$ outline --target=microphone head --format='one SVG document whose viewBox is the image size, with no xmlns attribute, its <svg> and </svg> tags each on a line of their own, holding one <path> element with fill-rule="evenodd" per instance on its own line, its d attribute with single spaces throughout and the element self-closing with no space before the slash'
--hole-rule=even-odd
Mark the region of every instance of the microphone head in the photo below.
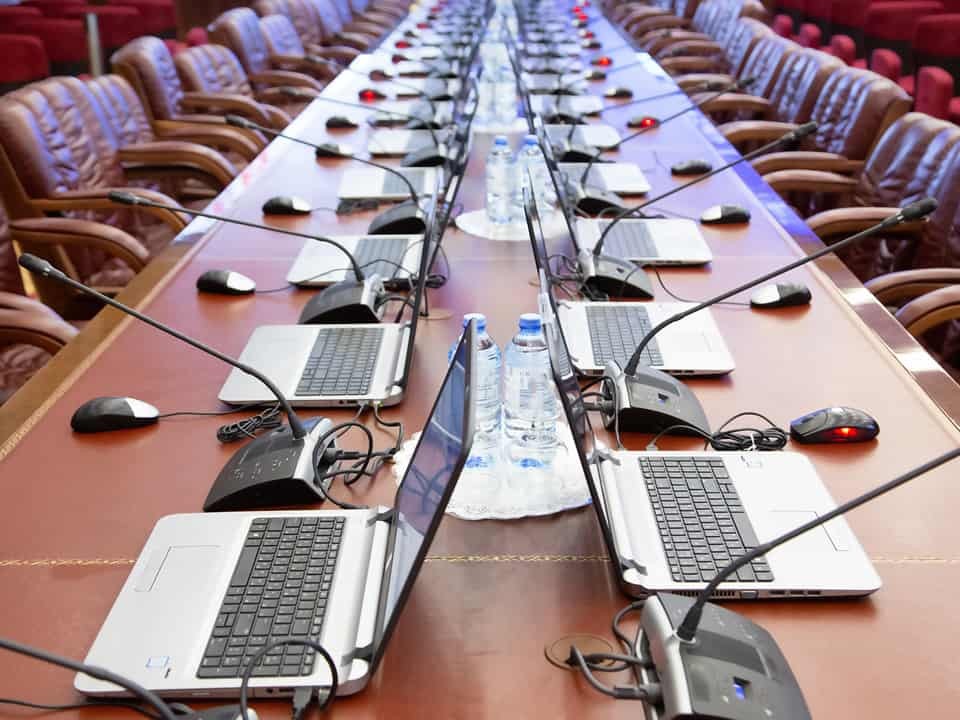
<svg viewBox="0 0 960 720">
<path fill-rule="evenodd" d="M 743 89 L 749 88 L 751 86 L 756 82 L 757 78 L 752 76 L 747 78 L 742 79 L 735 83 L 736 87 Z"/>
<path fill-rule="evenodd" d="M 47 261 L 29 253 L 22 253 L 18 259 L 18 264 L 32 273 L 44 276 L 57 272 L 57 270 Z"/>
<path fill-rule="evenodd" d="M 702 91 L 710 92 L 714 92 L 718 91 L 723 90 L 729 87 L 729 83 L 722 81 L 713 80 L 704 82 L 701 86 Z"/>
<path fill-rule="evenodd" d="M 304 93 L 295 87 L 289 86 L 281 86 L 276 88 L 277 91 L 286 96 L 292 98 L 301 99 L 309 96 L 305 93 Z"/>
<path fill-rule="evenodd" d="M 127 205 L 136 205 L 140 204 L 140 198 L 131 193 L 123 191 L 110 191 L 107 196 L 110 201 L 115 203 Z"/>
<path fill-rule="evenodd" d="M 938 202 L 932 197 L 927 197 L 903 207 L 897 215 L 901 220 L 907 222 L 920 219 L 925 217 L 934 211 L 938 207 Z"/>
<path fill-rule="evenodd" d="M 338 146 L 331 143 L 324 143 L 316 147 L 315 152 L 316 157 L 320 158 L 339 157 L 345 156 L 345 153 L 341 152 Z"/>
<path fill-rule="evenodd" d="M 234 114 L 228 114 L 223 118 L 227 124 L 232 126 L 246 129 L 250 129 L 250 122 L 244 117 Z M 286 88 L 280 88 L 281 92 L 285 92 Z"/>
<path fill-rule="evenodd" d="M 795 143 L 812 134 L 817 130 L 818 124 L 812 121 L 803 124 L 784 135 L 779 142 L 784 143 Z"/>
</svg>

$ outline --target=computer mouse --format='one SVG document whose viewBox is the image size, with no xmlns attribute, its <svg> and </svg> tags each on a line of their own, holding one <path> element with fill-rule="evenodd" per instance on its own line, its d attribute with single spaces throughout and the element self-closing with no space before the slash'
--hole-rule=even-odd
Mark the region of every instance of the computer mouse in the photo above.
<svg viewBox="0 0 960 720">
<path fill-rule="evenodd" d="M 633 98 L 633 92 L 628 88 L 618 86 L 616 87 L 609 88 L 604 91 L 604 96 L 608 98 L 625 99 Z"/>
<path fill-rule="evenodd" d="M 800 283 L 779 283 L 765 285 L 758 288 L 751 294 L 750 305 L 755 308 L 774 308 L 796 306 L 809 304 L 811 300 L 810 290 L 804 285 Z"/>
<path fill-rule="evenodd" d="M 657 118 L 650 116 L 634 116 L 627 121 L 627 126 L 631 128 L 638 128 L 655 127 L 659 124 L 659 120 Z"/>
<path fill-rule="evenodd" d="M 736 224 L 749 223 L 751 216 L 748 210 L 736 205 L 723 204 L 708 208 L 701 216 L 700 221 L 704 224 Z"/>
<path fill-rule="evenodd" d="M 710 172 L 713 168 L 712 164 L 705 160 L 701 159 L 693 159 L 679 162 L 671 166 L 671 173 L 678 176 L 699 175 Z"/>
<path fill-rule="evenodd" d="M 369 102 L 386 99 L 386 95 L 380 91 L 373 88 L 362 88 L 358 93 L 358 98 L 364 102 Z"/>
<path fill-rule="evenodd" d="M 159 417 L 159 411 L 152 405 L 131 397 L 113 397 L 109 396 L 91 399 L 79 407 L 72 416 L 70 423 L 73 430 L 79 433 L 94 433 L 141 427 L 156 423 Z"/>
<path fill-rule="evenodd" d="M 232 295 L 244 295 L 253 293 L 256 288 L 255 281 L 244 275 L 230 270 L 214 269 L 205 272 L 198 277 L 196 284 L 198 291 L 208 293 Z"/>
<path fill-rule="evenodd" d="M 335 115 L 328 118 L 325 124 L 328 129 L 350 129 L 357 128 L 359 125 L 348 117 L 340 115 Z"/>
<path fill-rule="evenodd" d="M 591 70 L 584 73 L 584 77 L 586 80 L 595 81 L 604 80 L 607 74 L 602 71 L 598 70 Z"/>
<path fill-rule="evenodd" d="M 372 80 L 379 82 L 390 80 L 396 78 L 395 74 L 387 70 L 381 69 L 375 69 L 368 72 L 368 77 Z"/>
<path fill-rule="evenodd" d="M 270 215 L 301 215 L 310 214 L 312 210 L 311 206 L 304 200 L 296 196 L 275 196 L 266 200 L 262 206 L 262 213 Z"/>
<path fill-rule="evenodd" d="M 863 411 L 854 408 L 838 406 L 825 408 L 805 415 L 792 421 L 790 426 L 792 438 L 801 443 L 841 443 L 864 442 L 874 439 L 879 434 L 879 426 L 876 420 Z"/>
</svg>

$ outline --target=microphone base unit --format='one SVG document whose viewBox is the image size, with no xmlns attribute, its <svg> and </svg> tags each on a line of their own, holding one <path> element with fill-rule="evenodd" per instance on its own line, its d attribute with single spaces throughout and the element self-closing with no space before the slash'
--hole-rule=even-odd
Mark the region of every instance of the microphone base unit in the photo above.
<svg viewBox="0 0 960 720">
<path fill-rule="evenodd" d="M 621 431 L 656 434 L 672 426 L 690 426 L 689 434 L 695 434 L 693 427 L 707 434 L 711 434 L 708 421 L 701 405 L 691 390 L 679 380 L 664 372 L 647 366 L 640 366 L 634 375 L 628 375 L 615 363 L 611 362 L 605 367 L 603 377 L 608 380 L 602 386 L 606 402 L 602 411 L 602 418 L 605 428 L 612 429 L 618 426 Z M 679 428 L 675 432 L 683 435 L 683 430 Z M 610 391 L 611 382 L 616 391 Z"/>
<path fill-rule="evenodd" d="M 644 669 L 644 674 L 660 684 L 662 698 L 658 704 L 647 707 L 647 715 L 658 720 L 693 720 L 704 718 L 715 720 L 767 720 L 771 718 L 789 718 L 793 720 L 809 720 L 811 716 L 800 687 L 783 653 L 768 631 L 741 615 L 711 603 L 705 604 L 699 630 L 692 641 L 686 642 L 677 637 L 676 630 L 695 599 L 667 593 L 662 593 L 647 598 L 642 611 L 637 647 L 644 648 L 643 655 L 654 667 Z"/>
<path fill-rule="evenodd" d="M 439 146 L 434 146 L 430 145 L 407 153 L 401 160 L 400 165 L 404 167 L 436 167 L 445 165 L 449 160 L 447 148 L 443 145 Z"/>
<path fill-rule="evenodd" d="M 238 450 L 220 472 L 203 505 L 205 512 L 238 511 L 319 503 L 323 501 L 331 480 L 324 480 L 322 487 L 317 485 L 316 478 L 329 472 L 335 464 L 336 445 L 332 441 L 321 457 L 315 459 L 316 442 L 334 426 L 328 418 L 311 418 L 302 421 L 308 432 L 304 438 L 295 439 L 288 424 L 254 439 Z"/>
<path fill-rule="evenodd" d="M 596 256 L 584 249 L 579 255 L 579 267 L 584 287 L 591 298 L 608 297 L 623 297 L 651 299 L 654 295 L 650 278 L 643 269 L 629 260 L 605 255 Z"/>
<path fill-rule="evenodd" d="M 621 198 L 615 193 L 583 184 L 572 180 L 567 187 L 568 195 L 574 202 L 577 209 L 588 215 L 594 216 L 611 209 L 615 209 L 619 211 L 625 210 L 626 206 Z"/>
<path fill-rule="evenodd" d="M 350 324 L 377 323 L 381 321 L 382 309 L 378 309 L 378 302 L 385 293 L 382 279 L 376 274 L 361 281 L 347 280 L 334 284 L 318 293 L 308 301 L 301 312 L 298 322 L 302 324 Z"/>
<path fill-rule="evenodd" d="M 584 145 L 572 143 L 566 143 L 555 148 L 555 153 L 557 154 L 559 162 L 582 163 L 596 162 L 597 149 Z"/>
<path fill-rule="evenodd" d="M 371 222 L 367 231 L 369 235 L 386 234 L 407 234 L 411 235 L 422 234 L 426 232 L 427 214 L 424 210 L 412 201 L 406 201 L 388 209 L 374 218 Z"/>
</svg>

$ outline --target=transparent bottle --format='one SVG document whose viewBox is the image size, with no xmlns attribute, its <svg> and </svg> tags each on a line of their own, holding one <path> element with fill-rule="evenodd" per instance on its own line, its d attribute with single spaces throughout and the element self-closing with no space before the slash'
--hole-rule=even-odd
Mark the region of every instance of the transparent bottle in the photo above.
<svg viewBox="0 0 960 720">
<path fill-rule="evenodd" d="M 523 189 L 529 188 L 535 199 L 540 213 L 545 215 L 552 211 L 556 202 L 556 197 L 549 177 L 545 158 L 535 135 L 527 135 L 517 155 L 516 163 L 517 175 L 515 190 L 515 204 L 522 209 L 523 197 Z"/>
<path fill-rule="evenodd" d="M 488 220 L 492 223 L 499 225 L 511 223 L 512 218 L 512 197 L 514 193 L 515 165 L 513 154 L 506 136 L 496 136 L 486 162 L 486 212 Z"/>
<path fill-rule="evenodd" d="M 519 320 L 519 331 L 506 348 L 504 354 L 504 371 L 503 412 L 508 458 L 515 465 L 522 467 L 545 467 L 551 465 L 558 446 L 557 422 L 558 418 L 558 402 L 550 368 L 548 352 L 540 316 L 536 314 L 523 314 Z"/>
<path fill-rule="evenodd" d="M 516 79 L 511 66 L 507 65 L 499 65 L 494 74 L 493 109 L 494 124 L 507 127 L 512 126 L 517 116 L 517 90 Z"/>
<path fill-rule="evenodd" d="M 493 468 L 498 461 L 501 432 L 501 352 L 495 341 L 488 335 L 486 317 L 478 312 L 464 315 L 462 328 L 465 328 L 471 319 L 476 320 L 477 342 L 476 422 L 476 429 L 470 455 L 467 461 L 467 467 L 484 468 Z M 448 352 L 448 361 L 451 360 L 459 342 L 459 337 Z"/>
</svg>

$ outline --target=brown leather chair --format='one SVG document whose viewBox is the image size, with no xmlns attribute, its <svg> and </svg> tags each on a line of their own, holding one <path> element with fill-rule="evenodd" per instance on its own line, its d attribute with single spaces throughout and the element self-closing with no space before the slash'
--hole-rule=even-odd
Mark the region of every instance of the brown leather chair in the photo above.
<svg viewBox="0 0 960 720">
<path fill-rule="evenodd" d="M 259 20 L 260 29 L 269 52 L 271 65 L 279 69 L 286 69 L 304 72 L 328 80 L 333 78 L 340 70 L 338 66 L 341 62 L 349 63 L 350 58 L 335 53 L 329 54 L 323 50 L 308 53 L 288 16 L 280 14 L 265 16 Z"/>
<path fill-rule="evenodd" d="M 957 219 L 960 197 L 956 190 L 960 183 L 960 127 L 919 113 L 908 113 L 892 124 L 872 150 L 864 163 L 852 162 L 843 156 L 824 152 L 798 153 L 797 160 L 806 160 L 804 169 L 776 170 L 763 176 L 780 194 L 811 193 L 827 197 L 843 207 L 820 212 L 807 219 L 807 224 L 825 242 L 841 238 L 871 226 L 894 212 L 895 208 L 928 196 L 934 196 L 940 205 L 925 222 L 904 224 L 876 239 L 868 239 L 841 253 L 843 260 L 860 279 L 865 281 L 890 272 L 923 267 L 960 267 L 960 226 Z M 776 158 L 767 165 L 776 168 Z"/>
<path fill-rule="evenodd" d="M 207 28 L 212 41 L 230 48 L 236 56 L 253 87 L 260 89 L 275 88 L 279 86 L 292 86 L 307 87 L 320 92 L 324 88 L 324 83 L 308 74 L 298 71 L 279 69 L 273 64 L 270 51 L 261 29 L 259 20 L 255 12 L 249 8 L 235 8 L 222 14 Z M 320 71 L 321 67 L 311 66 L 315 70 Z M 333 74 L 328 72 L 326 76 Z"/>
<path fill-rule="evenodd" d="M 116 52 L 111 59 L 113 70 L 127 80 L 140 97 L 145 111 L 156 135 L 175 139 L 183 132 L 209 134 L 207 145 L 228 149 L 249 161 L 266 145 L 260 134 L 225 126 L 221 113 L 229 112 L 238 114 L 269 126 L 274 119 L 271 106 L 264 106 L 250 98 L 239 94 L 190 92 L 185 91 L 172 56 L 166 44 L 157 37 L 145 36 L 132 41 Z M 219 111 L 221 115 L 203 114 L 201 110 Z"/>
<path fill-rule="evenodd" d="M 874 145 L 887 128 L 910 109 L 911 99 L 903 89 L 891 81 L 869 71 L 843 67 L 830 74 L 809 117 L 818 124 L 817 131 L 805 140 L 800 151 L 774 153 L 754 161 L 760 172 L 767 173 L 790 168 L 806 168 L 810 150 L 842 157 L 844 163 L 865 160 Z M 796 127 L 791 123 L 759 120 L 743 122 L 728 130 L 738 142 L 764 142 L 776 138 Z"/>
<path fill-rule="evenodd" d="M 352 6 L 351 0 L 316 0 L 316 4 L 326 2 L 334 6 L 342 23 L 344 31 L 354 33 L 358 32 L 379 40 L 395 25 L 398 19 L 388 20 L 381 15 L 371 11 L 365 16 L 356 14 Z"/>
<path fill-rule="evenodd" d="M 732 76 L 738 75 L 747 59 L 760 39 L 774 35 L 771 29 L 764 24 L 749 18 L 741 18 L 736 23 L 723 44 L 712 41 L 696 40 L 678 41 L 659 52 L 654 49 L 649 50 L 658 60 L 662 68 L 681 81 L 686 73 L 722 73 Z"/>
<path fill-rule="evenodd" d="M 367 0 L 347 0 L 354 19 L 386 24 L 389 28 L 395 25 L 409 13 L 409 3 L 404 0 L 378 0 L 374 2 Z"/>
<path fill-rule="evenodd" d="M 322 22 L 315 6 L 308 0 L 259 0 L 252 6 L 261 17 L 268 17 L 272 15 L 282 15 L 288 18 L 294 27 L 307 54 L 314 54 L 344 62 L 348 62 L 361 53 L 358 49 L 340 44 L 325 44 Z"/>
<path fill-rule="evenodd" d="M 77 329 L 62 319 L 52 310 L 41 303 L 18 294 L 0 291 L 0 404 L 4 403 L 24 384 L 49 361 L 50 357 L 55 354 L 77 334 Z"/>
<path fill-rule="evenodd" d="M 739 8 L 726 0 L 703 0 L 697 7 L 686 28 L 659 28 L 633 35 L 638 45 L 652 53 L 660 52 L 673 45 L 691 41 L 722 43 L 732 30 L 739 13 Z M 661 21 L 662 15 L 652 15 L 648 21 Z"/>
<path fill-rule="evenodd" d="M 207 44 L 189 48 L 177 54 L 173 60 L 183 86 L 187 91 L 185 98 L 197 98 L 197 108 L 211 111 L 224 110 L 242 115 L 258 123 L 277 130 L 285 128 L 304 106 L 305 102 L 294 102 L 277 87 L 254 88 L 234 53 L 223 45 Z M 204 106 L 204 98 L 210 98 L 210 106 Z M 307 89 L 315 92 L 311 83 Z"/>
<path fill-rule="evenodd" d="M 804 49 L 786 54 L 782 66 L 766 96 L 727 93 L 703 106 L 705 112 L 716 112 L 733 113 L 739 116 L 750 114 L 770 120 L 798 125 L 810 120 L 813 109 L 829 76 L 843 66 L 842 61 L 826 53 L 815 50 Z M 749 149 L 739 135 L 742 127 L 747 139 L 755 125 L 748 121 L 732 121 L 719 126 L 720 132 L 743 152 Z"/>
<path fill-rule="evenodd" d="M 686 29 L 692 27 L 692 20 L 702 0 L 677 0 L 673 6 L 672 10 L 661 13 L 642 13 L 633 20 L 626 19 L 621 23 L 621 27 L 638 41 L 641 47 L 646 47 L 643 39 L 649 40 L 652 35 L 660 35 L 680 29 Z"/>
<path fill-rule="evenodd" d="M 371 27 L 367 24 L 355 25 L 348 25 L 342 18 L 333 0 L 305 0 L 312 5 L 317 15 L 320 26 L 322 41 L 324 45 L 342 45 L 354 48 L 361 51 L 369 50 L 379 43 L 383 28 Z"/>
</svg>

